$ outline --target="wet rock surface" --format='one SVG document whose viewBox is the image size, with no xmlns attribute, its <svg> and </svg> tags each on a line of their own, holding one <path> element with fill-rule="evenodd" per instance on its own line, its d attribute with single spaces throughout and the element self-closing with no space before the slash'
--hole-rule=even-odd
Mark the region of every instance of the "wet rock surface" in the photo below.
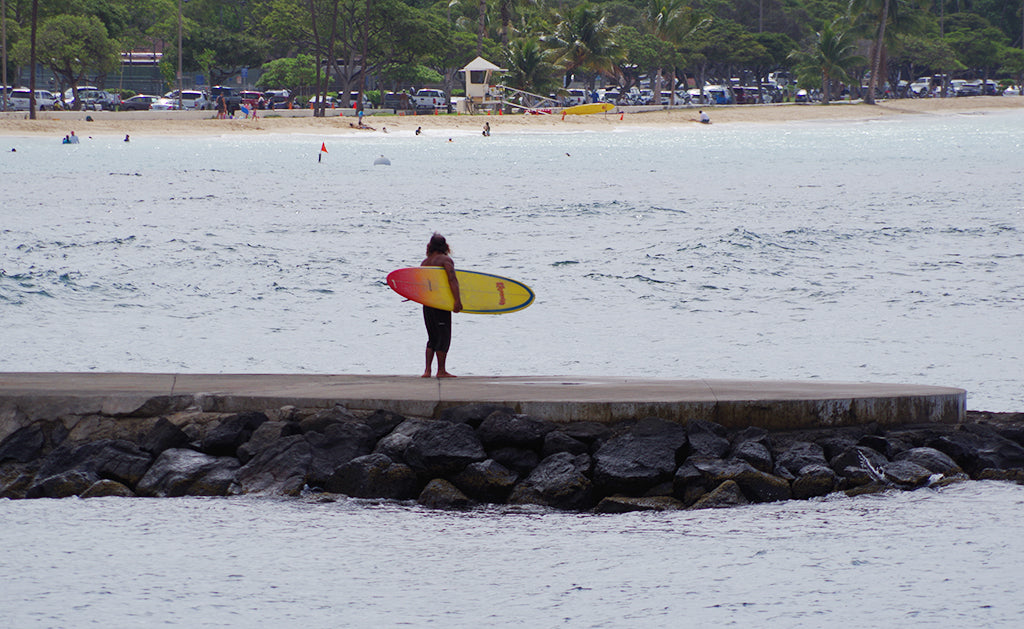
<svg viewBox="0 0 1024 629">
<path fill-rule="evenodd" d="M 649 417 L 609 425 L 587 422 L 556 424 L 496 405 L 479 404 L 445 409 L 440 419 L 406 417 L 389 411 L 353 412 L 342 407 L 314 410 L 287 407 L 267 412 L 213 413 L 190 410 L 153 417 L 52 417 L 5 428 L 0 446 L 0 499 L 118 496 L 221 496 L 251 494 L 295 496 L 307 491 L 323 491 L 367 499 L 413 500 L 432 508 L 461 509 L 484 503 L 540 505 L 556 509 L 616 513 L 632 511 L 718 508 L 791 499 L 814 499 L 837 491 L 853 495 L 889 490 L 911 490 L 971 478 L 1024 482 L 1024 414 L 968 413 L 968 421 L 958 426 L 934 424 L 883 429 L 876 425 L 771 432 L 755 426 L 731 431 L 710 421 L 694 420 L 685 425 Z"/>
</svg>

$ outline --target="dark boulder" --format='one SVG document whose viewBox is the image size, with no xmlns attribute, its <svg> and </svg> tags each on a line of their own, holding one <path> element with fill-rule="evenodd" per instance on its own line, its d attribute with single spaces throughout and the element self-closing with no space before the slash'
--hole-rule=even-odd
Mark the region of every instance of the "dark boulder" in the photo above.
<svg viewBox="0 0 1024 629">
<path fill-rule="evenodd" d="M 206 435 L 201 444 L 201 451 L 214 456 L 236 456 L 238 447 L 248 441 L 252 434 L 260 425 L 269 420 L 264 413 L 256 411 L 248 411 L 226 417 Z"/>
<path fill-rule="evenodd" d="M 814 464 L 829 465 L 825 457 L 823 448 L 819 445 L 815 443 L 798 441 L 793 443 L 786 449 L 776 457 L 776 465 L 784 468 L 794 475 L 798 475 L 800 470 L 807 465 Z"/>
<path fill-rule="evenodd" d="M 301 433 L 297 423 L 284 421 L 267 421 L 260 425 L 252 434 L 247 442 L 238 447 L 237 457 L 243 465 L 247 463 L 258 454 L 269 447 L 280 438 Z"/>
<path fill-rule="evenodd" d="M 303 419 L 299 422 L 299 428 L 303 434 L 314 432 L 324 433 L 329 426 L 340 423 L 353 422 L 358 421 L 358 418 L 346 408 L 340 405 L 329 409 L 319 411 L 310 416 Z"/>
<path fill-rule="evenodd" d="M 372 453 L 376 444 L 376 440 L 373 429 L 362 422 L 338 422 L 327 425 L 323 432 L 307 432 L 305 437 L 310 446 L 312 461 L 308 474 L 307 483 L 313 486 L 322 486 L 338 467 L 357 457 Z"/>
<path fill-rule="evenodd" d="M 857 445 L 857 440 L 852 435 L 839 433 L 841 434 L 831 434 L 815 439 L 814 442 L 821 446 L 824 452 L 825 459 L 829 461 L 851 448 Z"/>
<path fill-rule="evenodd" d="M 454 423 L 461 423 L 468 424 L 474 428 L 480 425 L 485 418 L 496 412 L 501 412 L 509 414 L 514 414 L 515 410 L 506 406 L 491 404 L 470 404 L 444 409 L 439 416 L 439 420 Z"/>
<path fill-rule="evenodd" d="M 539 464 L 540 458 L 535 451 L 523 448 L 509 447 L 495 449 L 489 453 L 491 458 L 505 467 L 513 471 L 518 475 L 522 477 L 526 476 Z"/>
<path fill-rule="evenodd" d="M 621 493 L 631 495 L 641 495 L 653 486 L 671 479 L 677 468 L 679 456 L 687 441 L 686 430 L 678 424 L 654 418 L 639 421 L 626 432 L 608 439 L 594 455 L 594 482 L 604 494 Z"/>
<path fill-rule="evenodd" d="M 756 502 L 769 502 L 791 499 L 791 491 L 789 481 L 756 469 L 747 462 L 735 459 L 726 461 L 718 459 L 693 460 L 693 465 L 704 477 L 706 486 L 716 487 L 729 480 L 734 481 L 749 499 Z"/>
<path fill-rule="evenodd" d="M 1005 438 L 992 431 L 982 431 L 978 434 L 964 430 L 956 431 L 929 442 L 928 446 L 941 451 L 949 456 L 966 471 L 973 476 L 985 469 L 1024 469 L 1024 447 L 1014 441 Z"/>
<path fill-rule="evenodd" d="M 184 431 L 164 417 L 160 417 L 149 431 L 145 434 L 140 443 L 140 448 L 155 456 L 168 449 L 189 447 L 190 439 Z"/>
<path fill-rule="evenodd" d="M 174 497 L 196 495 L 228 495 L 233 492 L 232 487 L 235 475 L 239 468 L 238 460 L 230 457 L 217 457 L 187 449 L 169 449 L 160 454 L 149 470 L 137 485 L 136 491 L 139 495 L 155 497 Z"/>
<path fill-rule="evenodd" d="M 465 509 L 472 505 L 470 499 L 454 485 L 448 481 L 438 478 L 430 481 L 419 495 L 417 502 L 425 507 L 437 509 Z"/>
<path fill-rule="evenodd" d="M 859 439 L 857 445 L 865 446 L 883 455 L 887 460 L 892 458 L 898 453 L 907 449 L 907 445 L 899 440 L 879 435 L 865 435 Z"/>
<path fill-rule="evenodd" d="M 131 489 L 119 482 L 105 479 L 101 479 L 90 486 L 87 490 L 80 494 L 80 498 L 111 497 L 133 497 L 136 495 Z"/>
<path fill-rule="evenodd" d="M 932 474 L 930 470 L 910 461 L 904 460 L 900 461 L 887 462 L 881 466 L 880 470 L 888 482 L 904 487 L 912 488 L 919 487 L 926 484 Z"/>
<path fill-rule="evenodd" d="M 728 453 L 730 446 L 730 441 L 726 438 L 727 432 L 724 427 L 716 423 L 703 420 L 690 420 L 685 427 L 688 439 L 690 456 L 714 458 L 722 458 Z"/>
<path fill-rule="evenodd" d="M 525 415 L 512 414 L 501 411 L 496 411 L 485 418 L 477 429 L 477 435 L 486 448 L 516 447 L 538 449 L 542 446 L 545 435 L 556 429 L 553 424 Z"/>
<path fill-rule="evenodd" d="M 709 490 L 705 477 L 694 463 L 700 460 L 714 460 L 708 459 L 689 458 L 679 467 L 673 477 L 673 490 L 672 495 L 687 505 L 691 505 Z"/>
<path fill-rule="evenodd" d="M 570 436 L 561 430 L 555 430 L 545 435 L 541 451 L 542 457 L 546 457 L 557 452 L 567 452 L 574 455 L 588 453 L 589 449 L 586 443 Z"/>
<path fill-rule="evenodd" d="M 562 426 L 561 425 L 560 430 L 570 437 L 586 444 L 590 447 L 590 451 L 595 451 L 597 447 L 612 435 L 612 429 L 608 425 L 595 422 L 573 422 Z"/>
<path fill-rule="evenodd" d="M 471 463 L 485 460 L 487 455 L 477 435 L 469 425 L 452 423 L 445 421 L 427 421 L 411 434 L 412 441 L 405 450 L 405 460 L 422 478 L 435 478 L 447 476 L 457 473 Z"/>
<path fill-rule="evenodd" d="M 14 464 L 0 465 L 0 498 L 17 499 L 22 499 L 26 498 L 28 490 L 35 484 L 35 476 L 36 468 L 30 465 Z"/>
<path fill-rule="evenodd" d="M 81 495 L 100 479 L 92 470 L 86 470 L 72 469 L 44 478 L 33 485 L 26 494 L 26 498 L 63 498 Z"/>
<path fill-rule="evenodd" d="M 796 499 L 805 499 L 827 495 L 835 490 L 837 486 L 837 475 L 831 467 L 821 464 L 809 464 L 800 470 L 798 477 L 791 483 L 792 497 Z"/>
<path fill-rule="evenodd" d="M 475 500 L 482 502 L 501 503 L 505 501 L 519 477 L 517 473 L 492 459 L 469 464 L 466 468 L 451 478 L 451 482 L 463 492 Z"/>
<path fill-rule="evenodd" d="M 237 480 L 243 493 L 253 493 L 291 495 L 298 495 L 306 484 L 306 479 L 313 462 L 312 448 L 304 435 L 293 435 L 278 440 L 251 460 L 238 471 Z"/>
<path fill-rule="evenodd" d="M 406 450 L 412 442 L 412 437 L 406 434 L 402 434 L 396 430 L 379 441 L 374 448 L 374 453 L 383 454 L 395 462 L 404 463 Z"/>
<path fill-rule="evenodd" d="M 323 486 L 328 492 L 339 493 L 358 498 L 412 499 L 416 497 L 419 487 L 415 472 L 407 465 L 396 463 L 383 454 L 367 454 L 353 459 L 338 467 Z"/>
<path fill-rule="evenodd" d="M 849 448 L 831 460 L 829 464 L 833 470 L 840 471 L 850 468 L 861 468 L 870 471 L 873 469 L 878 469 L 889 461 L 885 456 L 871 448 L 861 445 L 857 445 Z M 866 467 L 864 461 L 866 461 L 871 467 Z"/>
<path fill-rule="evenodd" d="M 750 426 L 734 435 L 732 439 L 734 446 L 742 443 L 751 441 L 759 443 L 767 448 L 771 448 L 771 437 L 769 432 L 763 428 L 754 426 Z"/>
<path fill-rule="evenodd" d="M 738 443 L 733 447 L 731 455 L 733 458 L 747 462 L 755 468 L 763 472 L 770 473 L 774 466 L 771 453 L 768 447 L 761 442 L 751 440 Z"/>
<path fill-rule="evenodd" d="M 699 509 L 718 508 L 727 508 L 749 504 L 749 502 L 744 495 L 739 486 L 735 481 L 729 480 L 724 482 L 710 492 L 704 495 L 689 508 L 695 510 Z"/>
<path fill-rule="evenodd" d="M 663 496 L 653 497 L 637 497 L 611 496 L 601 500 L 595 508 L 595 513 L 616 514 L 639 511 L 673 511 L 685 509 L 685 505 L 675 498 Z"/>
<path fill-rule="evenodd" d="M 122 440 L 105 439 L 82 444 L 65 444 L 52 451 L 43 462 L 36 478 L 44 478 L 72 470 L 76 470 L 90 472 L 101 478 L 108 478 L 132 487 L 136 485 L 147 471 L 153 461 L 152 456 L 130 441 Z"/>
<path fill-rule="evenodd" d="M 393 431 L 398 426 L 407 420 L 400 414 L 387 410 L 378 410 L 360 421 L 370 427 L 373 432 L 375 439 L 379 440 Z"/>
<path fill-rule="evenodd" d="M 556 453 L 542 460 L 529 476 L 515 487 L 509 499 L 510 504 L 537 504 L 565 510 L 583 510 L 593 506 L 593 490 L 591 480 L 584 474 L 591 464 L 588 455 L 574 456 L 568 453 Z"/>
<path fill-rule="evenodd" d="M 956 463 L 953 459 L 944 453 L 933 448 L 925 447 L 918 447 L 902 452 L 895 457 L 895 461 L 909 461 L 927 469 L 933 473 L 942 474 L 946 476 L 953 476 L 964 472 Z"/>
<path fill-rule="evenodd" d="M 18 430 L 11 434 L 0 443 L 0 463 L 7 461 L 16 461 L 20 463 L 28 463 L 39 458 L 46 444 L 46 437 L 42 425 L 37 422 Z"/>
</svg>

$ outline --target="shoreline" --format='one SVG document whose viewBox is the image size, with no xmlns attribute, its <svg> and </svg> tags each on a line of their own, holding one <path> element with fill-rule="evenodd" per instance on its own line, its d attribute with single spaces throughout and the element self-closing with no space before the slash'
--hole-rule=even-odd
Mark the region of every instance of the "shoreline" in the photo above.
<svg viewBox="0 0 1024 629">
<path fill-rule="evenodd" d="M 440 130 L 478 133 L 485 122 L 490 123 L 493 133 L 596 131 L 636 128 L 669 128 L 694 126 L 698 109 L 708 110 L 713 124 L 763 124 L 853 122 L 896 120 L 910 116 L 980 115 L 1024 109 L 1024 97 L 983 96 L 945 99 L 903 99 L 868 105 L 862 103 L 746 105 L 666 108 L 618 107 L 607 113 L 577 116 L 512 114 L 506 115 L 396 115 L 381 109 L 363 119 L 372 129 L 359 129 L 352 126 L 356 120 L 351 110 L 331 110 L 325 118 L 313 118 L 310 110 L 275 111 L 256 119 L 217 120 L 212 112 L 39 112 L 37 120 L 28 120 L 26 112 L 0 113 L 0 137 L 62 136 L 73 130 L 80 135 L 115 136 L 129 135 L 152 136 L 254 135 L 327 132 L 338 135 L 410 135 L 420 126 L 424 132 Z"/>
</svg>

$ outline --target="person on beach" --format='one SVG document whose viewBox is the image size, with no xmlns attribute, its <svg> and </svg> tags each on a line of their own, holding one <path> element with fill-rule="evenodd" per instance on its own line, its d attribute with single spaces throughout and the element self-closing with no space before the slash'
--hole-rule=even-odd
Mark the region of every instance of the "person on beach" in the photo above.
<svg viewBox="0 0 1024 629">
<path fill-rule="evenodd" d="M 699 110 L 699 122 L 705 124 L 710 124 L 710 118 L 708 114 L 702 110 Z"/>
<path fill-rule="evenodd" d="M 488 137 L 491 135 L 491 131 L 490 127 L 489 122 L 485 122 L 482 134 L 483 136 Z"/>
<path fill-rule="evenodd" d="M 429 378 L 432 374 L 432 367 L 435 356 L 437 360 L 437 378 L 456 377 L 446 370 L 446 359 L 451 340 L 451 328 L 452 312 L 423 306 L 424 320 L 428 335 L 425 357 L 426 367 L 422 377 Z M 444 236 L 435 232 L 427 245 L 426 258 L 421 262 L 421 266 L 441 267 L 445 269 L 454 298 L 453 312 L 459 313 L 462 309 L 461 297 L 453 260 L 450 256 L 450 248 Z"/>
</svg>

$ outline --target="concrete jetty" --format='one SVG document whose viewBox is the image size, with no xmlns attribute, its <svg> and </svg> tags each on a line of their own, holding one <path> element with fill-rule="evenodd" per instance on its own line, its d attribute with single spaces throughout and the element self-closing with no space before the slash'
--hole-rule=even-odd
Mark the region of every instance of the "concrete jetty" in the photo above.
<svg viewBox="0 0 1024 629">
<path fill-rule="evenodd" d="M 16 373 L 0 373 L 0 420 L 18 413 L 23 419 L 72 415 L 149 416 L 194 408 L 209 412 L 233 412 L 287 407 L 326 408 L 339 404 L 354 410 L 390 410 L 407 416 L 436 417 L 446 408 L 477 403 L 499 404 L 553 422 L 593 421 L 606 423 L 650 416 L 684 423 L 692 419 L 704 419 L 732 428 L 755 426 L 776 430 L 868 424 L 874 421 L 883 426 L 924 423 L 960 423 L 966 416 L 966 390 L 958 388 L 900 384 L 799 381 L 693 380 L 660 380 L 618 377 L 540 376 L 463 377 L 439 380 L 410 376 L 281 374 Z"/>
</svg>

